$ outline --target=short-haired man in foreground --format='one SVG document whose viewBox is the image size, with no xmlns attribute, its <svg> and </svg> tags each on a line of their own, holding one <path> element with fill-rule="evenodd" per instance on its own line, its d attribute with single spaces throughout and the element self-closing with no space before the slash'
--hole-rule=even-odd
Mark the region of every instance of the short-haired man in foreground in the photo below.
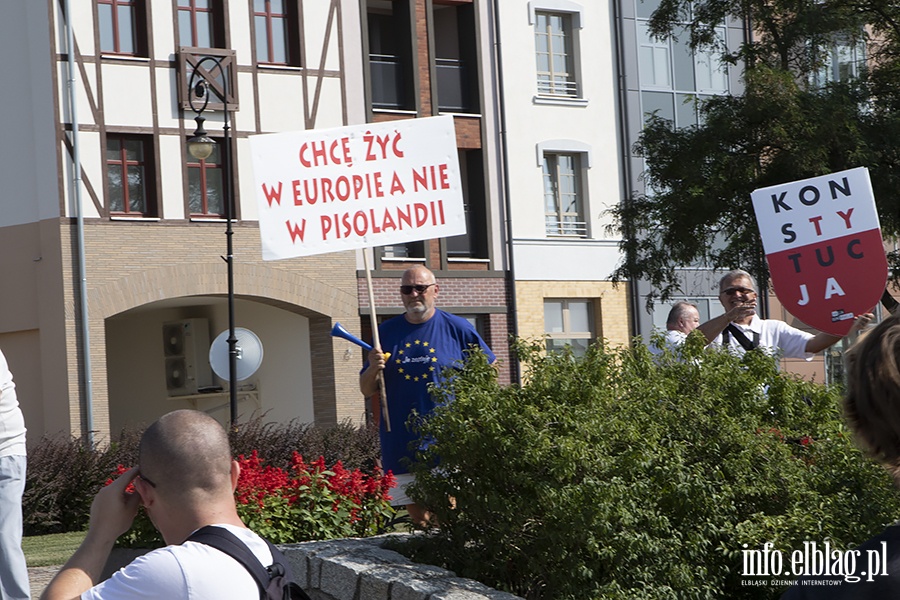
<svg viewBox="0 0 900 600">
<path fill-rule="evenodd" d="M 179 410 L 163 416 L 146 430 L 140 441 L 139 466 L 128 471 L 98 493 L 92 504 L 88 532 L 81 546 L 57 574 L 43 593 L 42 599 L 55 600 L 81 598 L 85 600 L 221 598 L 259 599 L 259 588 L 250 573 L 233 558 L 205 544 L 185 541 L 195 530 L 207 525 L 223 527 L 239 538 L 263 565 L 271 565 L 273 557 L 265 541 L 244 526 L 237 513 L 234 495 L 241 467 L 232 458 L 227 434 L 220 424 L 204 413 L 190 410 Z M 141 503 L 168 545 L 136 559 L 103 583 L 98 583 L 104 565 L 117 538 L 129 530 Z M 127 491 L 128 484 L 133 482 L 136 493 Z"/>
<path fill-rule="evenodd" d="M 886 319 L 849 350 L 847 357 L 847 390 L 843 405 L 845 418 L 857 442 L 890 473 L 896 485 L 900 485 L 900 316 L 894 315 Z M 783 600 L 880 600 L 900 597 L 900 526 L 895 523 L 858 547 L 859 555 L 856 572 L 830 576 L 805 576 L 782 596 Z M 883 559 L 879 568 L 866 573 L 869 551 Z"/>
</svg>

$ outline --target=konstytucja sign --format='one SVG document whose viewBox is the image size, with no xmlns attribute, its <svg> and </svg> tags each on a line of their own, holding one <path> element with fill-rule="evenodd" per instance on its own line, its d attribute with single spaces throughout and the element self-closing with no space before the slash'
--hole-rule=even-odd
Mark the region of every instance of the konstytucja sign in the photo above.
<svg viewBox="0 0 900 600">
<path fill-rule="evenodd" d="M 872 310 L 884 292 L 888 269 L 872 188 L 867 169 L 861 167 L 823 176 L 755 190 L 752 199 L 776 295 L 787 310 L 807 325 L 834 335 L 845 335 L 851 327 L 855 316 Z"/>
</svg>

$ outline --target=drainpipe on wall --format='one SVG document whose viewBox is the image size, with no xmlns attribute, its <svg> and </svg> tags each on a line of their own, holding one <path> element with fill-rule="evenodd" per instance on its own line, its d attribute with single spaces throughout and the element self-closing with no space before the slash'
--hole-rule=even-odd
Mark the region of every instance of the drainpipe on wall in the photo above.
<svg viewBox="0 0 900 600">
<path fill-rule="evenodd" d="M 84 222 L 81 192 L 82 175 L 81 171 L 76 91 L 77 73 L 75 62 L 74 33 L 70 16 L 71 12 L 70 0 L 64 0 L 68 72 L 67 95 L 72 123 L 72 145 L 73 177 L 72 184 L 74 205 L 76 212 L 76 226 L 78 271 L 79 283 L 76 296 L 80 306 L 81 353 L 83 360 L 83 369 L 82 376 L 84 383 L 82 402 L 82 434 L 86 443 L 93 446 L 92 386 L 86 269 L 84 234 Z"/>
<path fill-rule="evenodd" d="M 509 192 L 509 171 L 507 147 L 507 131 L 505 113 L 504 90 L 502 70 L 500 31 L 499 0 L 494 0 L 489 6 L 492 10 L 492 23 L 494 35 L 494 57 L 496 73 L 497 111 L 500 128 L 498 139 L 502 173 L 501 182 L 505 214 L 505 224 L 508 252 L 509 310 L 512 317 L 512 333 L 517 339 L 519 334 L 517 314 L 517 300 L 515 282 L 513 232 L 512 228 L 511 205 L 511 200 Z M 521 384 L 521 378 L 520 367 L 518 359 L 510 359 L 512 380 L 517 384 Z"/>
<path fill-rule="evenodd" d="M 621 135 L 621 152 L 622 166 L 625 184 L 624 196 L 621 202 L 629 202 L 634 191 L 632 187 L 631 148 L 628 124 L 628 110 L 627 85 L 625 77 L 624 50 L 622 46 L 624 37 L 622 30 L 623 21 L 620 9 L 620 0 L 612 0 L 613 16 L 615 23 L 614 29 L 619 103 L 620 105 L 619 116 Z M 640 309 L 641 301 L 637 281 L 629 280 L 629 292 L 630 312 L 632 323 L 632 337 L 640 336 Z M 634 231 L 621 232 L 625 237 L 637 235 Z M 632 257 L 629 251 L 624 258 L 628 263 L 632 263 Z"/>
</svg>

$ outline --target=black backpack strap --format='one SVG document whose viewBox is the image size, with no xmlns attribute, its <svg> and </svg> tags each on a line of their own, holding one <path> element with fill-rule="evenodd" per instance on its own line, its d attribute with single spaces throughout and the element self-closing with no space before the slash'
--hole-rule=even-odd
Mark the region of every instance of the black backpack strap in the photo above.
<svg viewBox="0 0 900 600">
<path fill-rule="evenodd" d="M 232 557 L 245 567 L 251 574 L 256 581 L 261 592 L 261 598 L 264 598 L 271 578 L 269 572 L 244 543 L 228 530 L 217 526 L 209 525 L 201 528 L 194 532 L 186 541 L 192 541 L 202 543 L 212 547 Z M 275 554 L 276 548 L 273 552 L 273 559 L 278 562 Z M 268 542 L 270 550 L 275 548 Z"/>
<path fill-rule="evenodd" d="M 729 343 L 728 334 L 732 335 L 739 344 L 743 347 L 745 351 L 749 351 L 759 346 L 759 335 L 757 332 L 753 332 L 753 342 L 738 328 L 733 324 L 729 324 L 723 333 L 723 340 L 726 345 Z"/>
</svg>

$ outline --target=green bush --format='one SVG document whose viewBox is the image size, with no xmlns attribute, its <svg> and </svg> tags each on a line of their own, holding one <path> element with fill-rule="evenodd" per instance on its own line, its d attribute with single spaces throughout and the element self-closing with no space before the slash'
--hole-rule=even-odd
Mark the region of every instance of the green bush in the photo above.
<svg viewBox="0 0 900 600">
<path fill-rule="evenodd" d="M 45 436 L 29 449 L 26 487 L 23 499 L 24 535 L 37 535 L 84 530 L 88 524 L 89 508 L 95 494 L 116 472 L 119 465 L 130 467 L 138 462 L 138 446 L 143 428 L 124 429 L 113 442 L 104 447 L 86 445 L 81 439 L 62 436 Z M 234 456 L 249 455 L 254 451 L 267 458 L 270 464 L 282 469 L 290 469 L 294 451 L 313 457 L 323 456 L 329 465 L 340 461 L 349 470 L 359 469 L 370 473 L 380 453 L 377 430 L 372 427 L 358 427 L 347 420 L 334 427 L 320 427 L 293 421 L 281 424 L 264 423 L 260 418 L 240 426 L 237 431 L 229 432 Z M 150 532 L 148 522 L 144 522 L 146 532 L 136 532 L 138 540 Z"/>
<path fill-rule="evenodd" d="M 136 464 L 140 430 L 123 430 L 116 441 L 103 448 L 87 445 L 81 439 L 62 436 L 44 436 L 28 450 L 25 492 L 23 496 L 23 531 L 25 536 L 82 531 L 87 527 L 90 506 L 95 494 L 115 470 L 117 464 Z"/>
<path fill-rule="evenodd" d="M 528 598 L 775 598 L 784 590 L 776 586 L 742 586 L 742 548 L 761 549 L 766 541 L 786 553 L 808 540 L 846 548 L 863 541 L 900 515 L 900 502 L 886 473 L 856 450 L 839 416 L 839 391 L 778 373 L 773 359 L 751 352 L 742 360 L 724 353 L 709 352 L 693 339 L 680 356 L 654 359 L 643 345 L 616 350 L 595 344 L 580 361 L 567 353 L 542 356 L 540 344 L 517 349 L 526 366 L 527 385 L 500 387 L 483 355 L 474 354 L 465 372 L 453 378 L 442 394 L 456 397 L 418 427 L 432 442 L 413 467 L 418 479 L 411 492 L 435 512 L 441 528 L 401 549 L 419 561 L 446 566 L 461 575 Z"/>
</svg>

